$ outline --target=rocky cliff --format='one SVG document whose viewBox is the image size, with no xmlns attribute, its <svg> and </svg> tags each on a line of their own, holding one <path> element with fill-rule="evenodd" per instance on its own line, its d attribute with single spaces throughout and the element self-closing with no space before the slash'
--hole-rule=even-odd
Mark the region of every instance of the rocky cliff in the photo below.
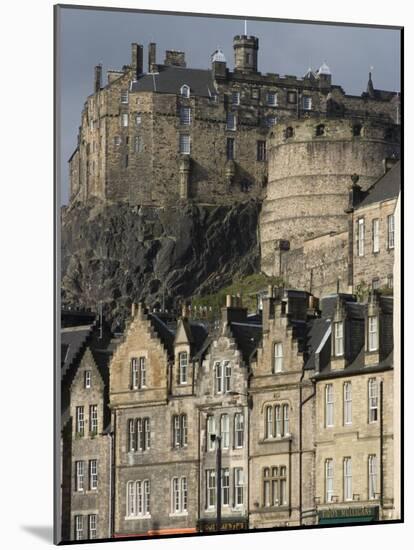
<svg viewBox="0 0 414 550">
<path fill-rule="evenodd" d="M 62 291 L 62 305 L 96 309 L 101 301 L 104 313 L 112 323 L 113 329 L 118 323 L 121 327 L 133 301 L 144 300 L 149 306 L 170 309 L 193 297 L 214 292 L 236 279 L 259 270 L 260 258 L 258 228 L 259 203 L 252 200 L 245 203 L 216 207 L 188 204 L 166 208 L 132 207 L 125 204 L 76 206 L 62 211 L 61 247 Z"/>
</svg>

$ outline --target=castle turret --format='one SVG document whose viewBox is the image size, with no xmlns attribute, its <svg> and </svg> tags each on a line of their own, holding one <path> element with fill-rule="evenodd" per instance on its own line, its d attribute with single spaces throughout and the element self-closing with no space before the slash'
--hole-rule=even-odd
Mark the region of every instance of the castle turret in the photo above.
<svg viewBox="0 0 414 550">
<path fill-rule="evenodd" d="M 241 35 L 234 36 L 233 42 L 235 65 L 235 71 L 245 72 L 243 73 L 257 72 L 258 67 L 257 58 L 259 46 L 259 39 L 253 36 Z"/>
</svg>

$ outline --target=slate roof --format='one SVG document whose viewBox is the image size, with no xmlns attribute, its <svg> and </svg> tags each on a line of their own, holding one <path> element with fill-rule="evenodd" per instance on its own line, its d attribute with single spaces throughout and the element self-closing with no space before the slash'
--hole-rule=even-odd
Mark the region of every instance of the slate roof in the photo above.
<svg viewBox="0 0 414 550">
<path fill-rule="evenodd" d="M 318 349 L 331 325 L 331 321 L 326 318 L 316 318 L 308 322 L 307 327 L 307 331 L 305 341 L 305 352 L 307 359 L 304 366 L 305 370 L 312 370 L 316 368 L 315 356 Z"/>
<path fill-rule="evenodd" d="M 175 333 L 169 328 L 168 328 L 164 321 L 159 318 L 158 316 L 153 313 L 149 313 L 148 317 L 154 329 L 161 341 L 164 345 L 170 357 L 174 357 L 174 339 Z"/>
<path fill-rule="evenodd" d="M 161 66 L 159 73 L 150 73 L 139 76 L 137 80 L 131 83 L 131 92 L 148 91 L 162 93 L 179 94 L 181 86 L 185 84 L 190 85 L 190 94 L 205 97 L 210 97 L 215 91 L 214 82 L 211 70 L 196 69 L 192 69 L 174 66 Z"/>
<path fill-rule="evenodd" d="M 86 325 L 63 328 L 61 331 L 61 374 L 63 378 L 73 363 L 78 357 L 84 348 L 84 346 L 90 335 L 94 324 Z"/>
<path fill-rule="evenodd" d="M 401 169 L 400 162 L 398 162 L 367 190 L 365 198 L 359 203 L 356 209 L 362 208 L 369 205 L 398 197 L 401 185 Z"/>
<path fill-rule="evenodd" d="M 262 336 L 262 325 L 257 325 L 250 323 L 242 323 L 232 322 L 230 325 L 230 330 L 238 348 L 242 355 L 243 361 L 247 364 L 249 364 L 253 353 L 255 352 L 260 343 Z"/>
<path fill-rule="evenodd" d="M 193 339 L 192 348 L 192 356 L 196 355 L 202 348 L 208 336 L 208 327 L 201 322 L 189 321 L 189 325 Z"/>
</svg>

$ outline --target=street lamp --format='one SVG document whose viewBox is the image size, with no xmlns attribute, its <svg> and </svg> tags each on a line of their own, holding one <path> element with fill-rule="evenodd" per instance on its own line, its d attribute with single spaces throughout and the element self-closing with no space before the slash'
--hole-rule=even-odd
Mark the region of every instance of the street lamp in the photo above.
<svg viewBox="0 0 414 550">
<path fill-rule="evenodd" d="M 222 459 L 221 455 L 222 451 L 221 446 L 221 435 L 211 434 L 210 436 L 212 442 L 217 442 L 216 451 L 216 494 L 216 532 L 221 530 L 221 476 L 221 465 Z"/>
</svg>

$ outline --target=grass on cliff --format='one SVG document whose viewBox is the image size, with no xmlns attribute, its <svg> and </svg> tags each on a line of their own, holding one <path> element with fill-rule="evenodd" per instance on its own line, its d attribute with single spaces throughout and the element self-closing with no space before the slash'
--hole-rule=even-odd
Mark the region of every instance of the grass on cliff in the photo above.
<svg viewBox="0 0 414 550">
<path fill-rule="evenodd" d="M 268 276 L 262 273 L 258 273 L 233 281 L 231 285 L 224 287 L 217 292 L 213 294 L 193 298 L 191 302 L 191 307 L 194 308 L 206 307 L 214 312 L 219 311 L 221 307 L 224 307 L 226 302 L 226 295 L 240 295 L 243 303 L 243 307 L 247 307 L 249 312 L 256 312 L 257 300 L 256 296 L 259 291 L 267 289 L 267 285 L 274 285 L 278 286 L 282 284 L 281 278 Z"/>
</svg>

